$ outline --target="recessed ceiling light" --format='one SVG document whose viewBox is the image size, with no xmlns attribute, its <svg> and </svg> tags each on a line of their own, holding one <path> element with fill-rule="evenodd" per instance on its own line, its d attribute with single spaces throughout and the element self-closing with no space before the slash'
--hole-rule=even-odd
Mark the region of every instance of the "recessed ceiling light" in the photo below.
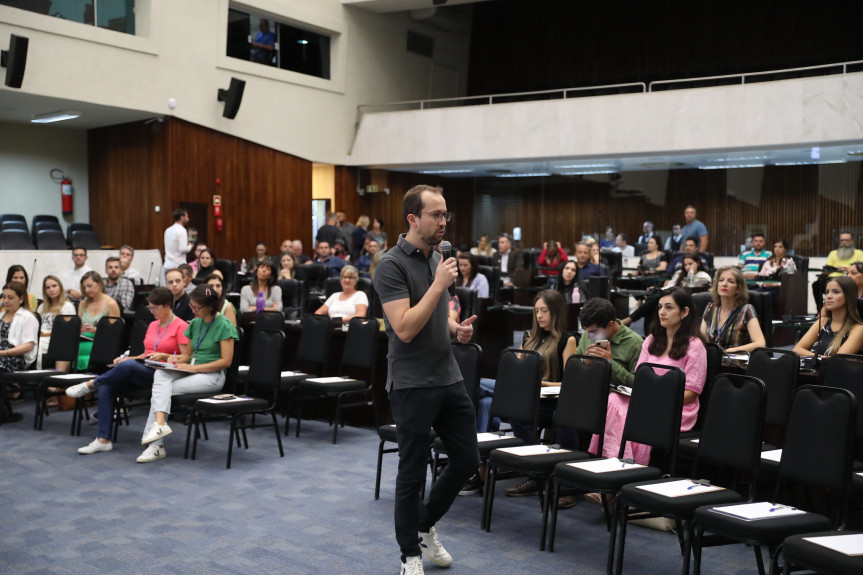
<svg viewBox="0 0 863 575">
<path fill-rule="evenodd" d="M 442 169 L 440 170 L 422 170 L 418 173 L 425 174 L 450 174 L 467 173 L 471 173 L 474 171 L 470 169 Z"/>
<path fill-rule="evenodd" d="M 31 123 L 41 124 L 50 123 L 68 120 L 75 119 L 81 116 L 81 113 L 76 111 L 57 111 L 43 114 L 35 115 L 31 118 Z"/>
<path fill-rule="evenodd" d="M 302 45 L 306 45 L 309 44 L 309 41 L 304 39 L 300 39 L 302 40 L 297 40 L 297 43 Z"/>
<path fill-rule="evenodd" d="M 765 164 L 730 164 L 726 165 L 699 166 L 700 170 L 719 170 L 724 169 L 747 168 L 763 168 Z"/>
<path fill-rule="evenodd" d="M 551 174 L 544 172 L 537 172 L 533 173 L 517 173 L 497 174 L 497 177 L 509 178 L 528 177 L 542 177 L 551 176 Z"/>
</svg>

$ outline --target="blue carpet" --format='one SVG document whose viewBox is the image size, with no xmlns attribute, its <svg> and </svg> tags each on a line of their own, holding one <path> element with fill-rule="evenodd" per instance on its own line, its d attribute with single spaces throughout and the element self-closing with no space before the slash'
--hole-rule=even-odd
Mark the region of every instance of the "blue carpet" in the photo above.
<svg viewBox="0 0 863 575">
<path fill-rule="evenodd" d="M 4 443 L 0 465 L 0 574 L 243 574 L 247 573 L 314 574 L 398 574 L 398 549 L 392 529 L 393 495 L 397 456 L 385 455 L 381 500 L 372 499 L 378 438 L 374 430 L 345 427 L 336 446 L 330 443 L 331 431 L 325 422 L 304 422 L 302 438 L 284 437 L 286 456 L 280 460 L 271 428 L 249 431 L 250 450 L 235 449 L 231 470 L 225 470 L 227 424 L 210 424 L 210 441 L 200 441 L 197 461 L 182 459 L 185 427 L 173 422 L 174 435 L 166 439 L 167 459 L 138 465 L 140 432 L 147 413 L 139 408 L 133 415 L 131 428 L 122 427 L 114 451 L 85 456 L 75 450 L 95 438 L 95 426 L 85 424 L 80 438 L 68 435 L 72 412 L 51 412 L 41 433 L 31 430 L 32 402 L 14 406 L 26 420 L 0 427 Z M 502 497 L 503 482 L 498 489 L 491 534 L 479 530 L 481 497 L 459 497 L 438 528 L 439 536 L 456 561 L 448 574 L 493 572 L 501 575 L 604 574 L 607 537 L 600 508 L 582 502 L 572 510 L 561 511 L 555 554 L 537 550 L 541 516 L 536 499 Z M 625 568 L 626 573 L 679 574 L 681 559 L 675 535 L 634 527 L 629 530 Z M 752 551 L 740 545 L 705 550 L 704 573 L 752 573 L 755 569 Z M 427 574 L 442 571 L 427 563 Z"/>
</svg>

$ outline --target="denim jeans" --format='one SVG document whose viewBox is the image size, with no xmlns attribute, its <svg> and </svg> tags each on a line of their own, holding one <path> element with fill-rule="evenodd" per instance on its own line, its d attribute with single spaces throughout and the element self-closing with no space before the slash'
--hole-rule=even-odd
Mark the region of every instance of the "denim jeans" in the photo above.
<svg viewBox="0 0 863 575">
<path fill-rule="evenodd" d="M 112 430 L 115 402 L 116 398 L 123 392 L 131 387 L 148 388 L 152 386 L 153 379 L 155 370 L 135 360 L 127 360 L 117 365 L 102 375 L 98 376 L 94 381 L 97 390 L 98 406 L 98 428 L 97 437 L 110 440 L 112 436 Z"/>
<path fill-rule="evenodd" d="M 427 532 L 446 513 L 465 482 L 478 470 L 479 458 L 475 428 L 475 410 L 463 384 L 459 382 L 448 386 L 427 388 L 413 388 L 391 391 L 389 397 L 393 416 L 396 423 L 399 449 L 399 461 L 394 508 L 396 538 L 403 557 L 420 555 L 418 531 Z M 426 479 L 426 468 L 432 427 L 446 446 L 448 465 L 431 488 L 427 502 L 421 502 L 419 496 Z"/>
</svg>

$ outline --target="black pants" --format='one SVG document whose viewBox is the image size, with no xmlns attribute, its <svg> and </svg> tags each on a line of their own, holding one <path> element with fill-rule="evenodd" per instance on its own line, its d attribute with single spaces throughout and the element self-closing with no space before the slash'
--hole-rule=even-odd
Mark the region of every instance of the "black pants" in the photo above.
<svg viewBox="0 0 863 575">
<path fill-rule="evenodd" d="M 417 388 L 390 391 L 389 397 L 393 416 L 396 423 L 399 449 L 399 464 L 396 485 L 394 514 L 396 536 L 403 558 L 420 555 L 418 531 L 427 532 L 446 513 L 465 482 L 478 470 L 479 458 L 476 435 L 475 410 L 462 382 L 443 387 Z M 427 502 L 420 502 L 419 494 L 425 481 L 431 428 L 435 430 L 446 447 L 448 464 L 431 489 Z"/>
</svg>

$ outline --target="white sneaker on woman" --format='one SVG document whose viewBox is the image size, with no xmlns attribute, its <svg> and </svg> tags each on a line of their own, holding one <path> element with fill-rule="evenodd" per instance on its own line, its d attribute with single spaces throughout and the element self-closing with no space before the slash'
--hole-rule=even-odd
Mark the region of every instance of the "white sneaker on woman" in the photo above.
<svg viewBox="0 0 863 575">
<path fill-rule="evenodd" d="M 163 425 L 160 425 L 153 423 L 147 433 L 141 441 L 142 445 L 150 444 L 172 433 L 171 429 L 167 424 Z"/>
<path fill-rule="evenodd" d="M 97 438 L 95 440 L 86 446 L 79 448 L 78 451 L 81 454 L 91 454 L 101 452 L 111 451 L 113 449 L 113 445 L 111 442 L 105 443 L 100 442 Z"/>
<path fill-rule="evenodd" d="M 166 452 L 164 446 L 158 445 L 155 443 L 150 443 L 142 453 L 136 460 L 139 463 L 144 463 L 156 461 L 166 457 Z"/>
<path fill-rule="evenodd" d="M 88 386 L 89 382 L 79 383 L 81 384 L 72 385 L 66 389 L 66 395 L 70 397 L 76 398 L 80 398 L 85 396 L 95 391 L 95 389 Z"/>
</svg>

